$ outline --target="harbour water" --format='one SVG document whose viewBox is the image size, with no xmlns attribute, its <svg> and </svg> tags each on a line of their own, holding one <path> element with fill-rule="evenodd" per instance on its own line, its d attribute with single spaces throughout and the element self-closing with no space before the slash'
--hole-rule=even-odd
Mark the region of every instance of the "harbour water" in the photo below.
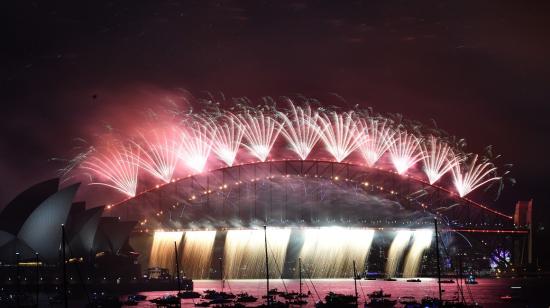
<svg viewBox="0 0 550 308">
<path fill-rule="evenodd" d="M 477 285 L 463 285 L 463 293 L 466 300 L 470 302 L 474 301 L 485 307 L 548 307 L 550 303 L 550 297 L 545 296 L 544 290 L 549 280 L 537 278 L 521 279 L 501 279 L 479 278 Z M 391 294 L 392 299 L 397 299 L 404 296 L 413 296 L 418 300 L 425 296 L 437 297 L 438 291 L 437 280 L 433 278 L 420 278 L 422 282 L 408 282 L 404 279 L 397 279 L 397 281 L 371 280 L 358 280 L 358 291 L 360 299 L 360 306 L 364 302 L 367 294 L 377 290 L 383 289 L 387 293 Z M 314 303 L 325 296 L 329 291 L 346 294 L 354 294 L 353 279 L 315 279 L 311 280 L 303 280 L 303 293 L 312 292 L 307 304 L 302 307 L 314 307 Z M 266 281 L 259 279 L 251 280 L 226 280 L 224 291 L 236 293 L 246 292 L 259 298 L 266 293 Z M 270 288 L 276 288 L 280 291 L 299 291 L 299 280 L 275 280 L 270 280 Z M 219 280 L 195 280 L 195 291 L 200 292 L 210 289 L 220 290 L 221 284 Z M 451 299 L 457 296 L 457 283 L 452 283 L 442 284 L 444 299 Z M 159 292 L 141 292 L 150 299 L 168 294 L 175 294 L 175 292 L 157 291 Z M 199 302 L 196 300 L 186 299 L 182 301 L 182 307 L 194 307 L 194 302 Z M 500 298 L 507 295 L 512 295 L 522 298 L 513 302 Z M 138 307 L 156 307 L 152 303 L 145 301 L 140 303 Z M 259 305 L 261 300 L 249 306 Z M 395 306 L 400 308 L 400 303 Z"/>
</svg>

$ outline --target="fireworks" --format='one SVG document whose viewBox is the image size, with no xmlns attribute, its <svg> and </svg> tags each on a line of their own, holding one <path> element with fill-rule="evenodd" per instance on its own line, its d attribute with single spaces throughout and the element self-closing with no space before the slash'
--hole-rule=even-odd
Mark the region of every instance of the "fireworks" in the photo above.
<svg viewBox="0 0 550 308">
<path fill-rule="evenodd" d="M 437 140 L 434 136 L 430 136 L 429 141 L 425 143 L 421 144 L 423 167 L 424 172 L 428 178 L 430 184 L 433 184 L 437 181 L 446 173 L 454 167 L 459 164 L 459 157 L 454 153 L 449 145 L 441 141 Z"/>
<path fill-rule="evenodd" d="M 189 168 L 197 172 L 202 172 L 205 166 L 212 147 L 212 140 L 211 136 L 217 133 L 209 130 L 208 127 L 199 123 L 193 123 L 191 128 L 183 129 L 180 134 L 181 140 L 181 145 L 177 154 L 180 160 Z"/>
<path fill-rule="evenodd" d="M 464 197 L 472 191 L 487 183 L 500 179 L 500 177 L 494 176 L 496 169 L 492 163 L 486 162 L 478 162 L 478 155 L 476 154 L 466 166 L 458 164 L 451 169 L 453 174 L 454 186 L 460 197 Z"/>
<path fill-rule="evenodd" d="M 366 119 L 361 119 L 357 122 L 360 133 L 364 134 L 363 142 L 361 142 L 359 149 L 368 166 L 372 167 L 377 162 L 393 143 L 393 135 L 396 133 L 387 124 L 387 120 L 383 119 L 381 120 L 373 118 L 368 118 Z"/>
<path fill-rule="evenodd" d="M 422 159 L 422 153 L 418 150 L 420 143 L 417 137 L 405 131 L 397 131 L 394 138 L 394 142 L 390 144 L 389 148 L 391 160 L 396 170 L 399 174 L 403 174 L 410 168 L 420 160 Z"/>
<path fill-rule="evenodd" d="M 107 148 L 102 151 L 97 150 L 93 151 L 90 155 L 79 167 L 90 172 L 103 182 L 94 181 L 90 184 L 97 185 L 101 185 L 113 188 L 118 191 L 130 197 L 135 196 L 137 187 L 139 164 L 139 154 L 135 152 L 140 150 L 130 146 L 117 145 L 112 148 Z"/>
<path fill-rule="evenodd" d="M 179 128 L 167 129 L 168 125 L 162 121 L 147 132 L 117 139 L 116 146 L 100 147 L 77 155 L 63 171 L 64 176 L 74 176 L 74 170 L 86 170 L 92 177 L 92 183 L 111 187 L 129 196 L 135 196 L 139 169 L 165 183 L 172 181 L 179 162 L 186 167 L 187 172 L 200 173 L 205 169 L 211 152 L 227 166 L 233 166 L 237 158 L 241 145 L 262 163 L 282 150 L 273 148 L 281 134 L 290 149 L 300 160 L 316 159 L 312 150 L 320 140 L 336 162 L 344 162 L 355 151 L 359 152 L 369 168 L 377 164 L 383 169 L 386 156 L 398 174 L 412 173 L 422 169 L 430 185 L 440 181 L 445 174 L 451 173 L 455 190 L 459 196 L 464 197 L 477 188 L 497 179 L 496 168 L 492 163 L 475 155 L 469 160 L 464 159 L 465 155 L 459 148 L 432 134 L 424 135 L 417 125 L 411 130 L 401 121 L 394 121 L 381 115 L 371 116 L 369 111 L 339 111 L 314 108 L 308 104 L 297 106 L 291 102 L 289 110 L 278 110 L 273 106 L 250 107 L 248 103 L 239 104 L 229 112 L 215 107 L 215 111 L 201 111 L 197 114 L 190 112 L 184 115 L 178 114 Z"/>
<path fill-rule="evenodd" d="M 133 157 L 133 161 L 139 161 L 138 166 L 150 174 L 166 183 L 170 182 L 178 162 L 178 151 L 181 146 L 179 139 L 175 136 L 174 132 L 171 133 L 167 130 L 162 132 L 154 131 L 147 136 L 141 133 L 139 140 L 134 142 L 135 146 L 141 151 L 137 152 L 130 152 L 130 155 L 139 154 L 135 157 Z"/>
<path fill-rule="evenodd" d="M 303 160 L 305 160 L 315 145 L 318 141 L 320 137 L 316 129 L 316 123 L 319 116 L 317 112 L 313 112 L 310 106 L 304 107 L 306 108 L 296 107 L 291 103 L 291 108 L 292 112 L 289 118 L 285 113 L 281 112 L 277 113 L 283 118 L 284 126 L 281 132 L 290 145 L 290 149 L 294 152 Z"/>
<path fill-rule="evenodd" d="M 228 166 L 232 166 L 234 162 L 242 140 L 244 132 L 242 125 L 232 116 L 224 116 L 224 122 L 216 126 L 216 124 L 212 119 L 207 123 L 211 124 L 208 126 L 211 131 L 215 131 L 214 138 L 213 136 L 212 150 L 220 160 L 221 160 Z"/>
<path fill-rule="evenodd" d="M 357 149 L 361 142 L 362 134 L 358 132 L 356 124 L 353 118 L 353 113 L 339 113 L 333 112 L 329 115 L 325 114 L 319 117 L 319 125 L 315 126 L 318 132 L 320 139 L 322 139 L 328 152 L 334 157 L 337 162 L 341 162 L 354 151 Z"/>
<path fill-rule="evenodd" d="M 263 111 L 259 110 L 253 113 L 247 110 L 237 117 L 244 128 L 244 136 L 247 142 L 244 145 L 250 152 L 253 155 L 263 162 L 266 160 L 281 130 L 281 125 L 273 118 L 267 115 L 264 115 Z"/>
</svg>

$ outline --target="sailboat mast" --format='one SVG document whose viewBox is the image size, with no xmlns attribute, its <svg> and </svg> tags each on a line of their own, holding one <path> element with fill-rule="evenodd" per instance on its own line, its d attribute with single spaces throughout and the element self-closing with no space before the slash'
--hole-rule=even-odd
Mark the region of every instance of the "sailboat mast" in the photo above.
<svg viewBox="0 0 550 308">
<path fill-rule="evenodd" d="M 303 295 L 302 294 L 302 277 L 301 262 L 301 258 L 298 259 L 299 276 L 299 296 Z"/>
<path fill-rule="evenodd" d="M 178 254 L 177 243 L 178 242 L 174 241 L 175 259 L 176 265 L 177 277 L 178 293 L 181 292 L 181 285 L 180 274 L 179 261 Z"/>
<path fill-rule="evenodd" d="M 269 288 L 269 266 L 268 255 L 267 236 L 266 225 L 264 225 L 264 233 L 265 253 L 265 260 L 266 274 L 266 278 L 267 306 L 270 306 Z"/>
<path fill-rule="evenodd" d="M 62 237 L 62 262 L 63 276 L 64 306 L 66 308 L 68 308 L 68 292 L 67 288 L 66 267 L 66 250 L 65 246 L 66 246 L 65 232 L 65 228 L 64 224 L 61 225 Z"/>
<path fill-rule="evenodd" d="M 36 304 L 38 308 L 39 302 L 39 285 L 40 279 L 39 266 L 39 256 L 38 252 L 35 252 L 36 271 Z"/>
<path fill-rule="evenodd" d="M 460 253 L 458 254 L 459 272 L 459 276 L 457 280 L 459 287 L 458 289 L 462 298 L 462 302 L 465 303 L 466 303 L 464 296 L 462 281 L 463 283 L 463 272 L 462 257 Z"/>
<path fill-rule="evenodd" d="M 436 245 L 437 267 L 438 283 L 439 299 L 441 302 L 442 298 L 441 279 L 440 257 L 439 248 L 439 239 L 437 222 L 437 218 L 434 218 L 435 236 Z"/>
<path fill-rule="evenodd" d="M 224 290 L 224 279 L 223 264 L 223 260 L 220 256 L 219 261 L 220 272 L 221 286 L 221 292 L 225 291 Z"/>
<path fill-rule="evenodd" d="M 357 282 L 357 278 L 356 263 L 354 259 L 353 262 L 353 266 L 354 284 L 355 292 L 356 304 L 358 304 L 358 297 Z"/>
</svg>

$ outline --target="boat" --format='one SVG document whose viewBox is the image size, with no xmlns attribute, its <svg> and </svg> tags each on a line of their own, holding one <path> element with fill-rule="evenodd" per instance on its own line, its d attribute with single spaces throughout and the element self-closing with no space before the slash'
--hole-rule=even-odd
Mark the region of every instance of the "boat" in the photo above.
<svg viewBox="0 0 550 308">
<path fill-rule="evenodd" d="M 140 303 L 137 301 L 132 299 L 128 299 L 123 303 L 125 307 L 126 306 L 136 306 Z"/>
<path fill-rule="evenodd" d="M 211 305 L 210 302 L 206 301 L 200 301 L 202 302 L 195 303 L 194 306 L 197 307 L 209 307 Z"/>
<path fill-rule="evenodd" d="M 465 282 L 467 284 L 478 284 L 478 282 L 476 280 L 476 276 L 472 274 L 471 274 L 466 277 Z"/>
<path fill-rule="evenodd" d="M 248 294 L 249 293 L 244 292 L 242 293 L 237 294 L 237 302 L 244 302 L 248 303 L 257 301 L 258 298 Z"/>
<path fill-rule="evenodd" d="M 421 306 L 419 307 L 430 308 L 437 308 L 441 307 L 456 308 L 480 308 L 481 306 L 476 303 L 469 303 L 461 302 L 455 299 L 456 300 L 449 300 L 451 301 L 443 300 L 444 301 L 437 299 L 439 298 L 431 297 L 424 297 L 421 302 Z"/>
<path fill-rule="evenodd" d="M 182 299 L 187 299 L 200 298 L 201 296 L 201 294 L 197 292 L 193 291 L 182 291 L 184 292 L 179 292 L 178 291 L 177 296 Z"/>
<path fill-rule="evenodd" d="M 289 300 L 298 297 L 298 292 L 283 292 L 282 294 L 278 294 L 282 297 Z"/>
<path fill-rule="evenodd" d="M 212 299 L 209 303 L 212 305 L 217 304 L 226 304 L 234 302 L 230 299 L 224 298 L 219 297 L 219 298 Z"/>
<path fill-rule="evenodd" d="M 285 293 L 282 295 L 280 296 L 288 300 L 292 300 L 302 298 L 307 298 L 311 295 L 309 294 L 302 293 L 296 292 L 287 292 L 289 293 Z"/>
<path fill-rule="evenodd" d="M 468 303 L 457 301 L 443 301 L 443 304 L 440 306 L 434 306 L 432 307 L 437 307 L 456 308 L 479 308 L 483 307 L 481 306 L 476 303 Z"/>
<path fill-rule="evenodd" d="M 298 261 L 299 283 L 299 292 L 287 292 L 282 295 L 281 296 L 287 300 L 290 305 L 305 305 L 309 302 L 304 298 L 308 298 L 311 294 L 308 290 L 308 294 L 302 293 L 302 275 L 301 258 L 299 258 Z"/>
<path fill-rule="evenodd" d="M 403 305 L 404 308 L 421 308 L 422 306 L 416 299 L 415 297 L 411 296 L 404 296 L 399 298 L 399 303 Z"/>
<path fill-rule="evenodd" d="M 187 286 L 183 292 L 181 286 L 181 281 L 179 263 L 178 251 L 176 242 L 174 242 L 175 261 L 176 265 L 177 279 L 177 289 L 178 291 L 174 299 L 171 298 L 170 300 L 175 302 L 177 298 L 177 304 L 175 305 L 181 305 L 180 299 L 189 299 L 200 298 L 201 294 L 197 293 L 199 292 L 194 292 L 192 287 L 190 288 Z"/>
<path fill-rule="evenodd" d="M 372 293 L 370 293 L 366 295 L 370 298 L 387 298 L 391 297 L 391 294 L 385 293 L 384 293 L 383 289 L 379 289 L 381 290 L 370 292 Z"/>
<path fill-rule="evenodd" d="M 382 308 L 389 307 L 393 307 L 395 306 L 397 301 L 386 298 L 371 298 L 371 301 L 364 304 L 364 307 L 384 307 Z"/>
<path fill-rule="evenodd" d="M 347 295 L 333 292 L 329 292 L 325 297 L 325 301 L 318 301 L 314 306 L 318 308 L 327 307 L 357 307 L 357 297 L 353 295 Z"/>
<path fill-rule="evenodd" d="M 403 304 L 418 303 L 415 298 L 416 297 L 410 296 L 402 296 L 404 297 L 399 297 L 399 303 Z"/>
<path fill-rule="evenodd" d="M 134 295 L 129 295 L 127 299 L 130 300 L 137 301 L 139 301 L 137 302 L 146 300 L 147 296 L 140 294 L 132 294 Z"/>
<path fill-rule="evenodd" d="M 264 295 L 263 294 L 262 299 L 269 299 L 270 301 L 274 301 L 276 296 L 274 295 Z"/>
<path fill-rule="evenodd" d="M 175 307 L 176 307 L 180 306 L 181 302 L 179 297 L 172 295 L 166 295 L 161 297 L 159 297 L 148 301 L 155 304 L 158 306 Z"/>
<path fill-rule="evenodd" d="M 438 282 L 440 283 L 454 283 L 456 282 L 452 279 L 443 279 Z"/>
<path fill-rule="evenodd" d="M 278 289 L 276 288 L 272 288 L 274 289 L 270 289 L 268 292 L 268 295 L 272 295 L 274 296 L 279 295 L 283 292 L 278 291 Z"/>
<path fill-rule="evenodd" d="M 417 278 L 415 279 L 407 279 L 406 282 L 421 282 L 421 280 Z"/>
<path fill-rule="evenodd" d="M 451 283 L 455 282 L 451 279 L 445 281 L 441 281 L 440 255 L 439 246 L 439 240 L 438 223 L 437 218 L 434 218 L 435 240 L 436 247 L 437 265 L 437 273 L 439 294 L 438 298 L 430 297 L 426 297 L 422 299 L 422 307 L 430 308 L 441 307 L 467 308 L 474 307 L 481 307 L 475 302 L 471 303 L 467 303 L 464 299 L 464 295 L 462 294 L 462 290 L 459 286 L 458 296 L 453 300 L 442 300 L 442 294 L 445 290 L 441 288 L 441 283 Z M 477 284 L 474 275 L 469 275 L 466 281 L 466 284 Z M 458 280 L 462 280 L 462 262 L 459 254 L 459 272 L 457 278 Z M 462 301 L 460 301 L 460 295 L 462 295 Z M 467 281 L 470 280 L 470 283 Z"/>
<path fill-rule="evenodd" d="M 358 301 L 357 280 L 360 279 L 357 274 L 356 265 L 355 261 L 353 261 L 353 275 L 355 295 L 349 295 L 331 292 L 328 293 L 325 297 L 325 301 L 318 301 L 315 305 L 316 308 L 331 307 L 358 307 Z"/>
<path fill-rule="evenodd" d="M 232 293 L 228 293 L 221 291 L 223 292 L 218 292 L 214 290 L 208 290 L 204 291 L 205 295 L 202 296 L 204 297 L 202 298 L 211 300 L 220 299 L 232 299 L 237 298 L 235 297 L 237 296 Z"/>
<path fill-rule="evenodd" d="M 146 297 L 145 295 L 137 294 L 132 294 L 134 295 L 129 295 L 128 294 L 127 299 L 124 303 L 125 306 L 136 306 L 138 305 L 140 301 L 142 301 L 146 299 Z"/>
<path fill-rule="evenodd" d="M 397 279 L 390 277 L 386 278 L 383 280 L 388 281 L 397 281 Z"/>
<path fill-rule="evenodd" d="M 305 305 L 309 302 L 307 300 L 300 298 L 295 298 L 297 299 L 293 299 L 289 301 L 289 304 L 294 305 Z"/>
</svg>

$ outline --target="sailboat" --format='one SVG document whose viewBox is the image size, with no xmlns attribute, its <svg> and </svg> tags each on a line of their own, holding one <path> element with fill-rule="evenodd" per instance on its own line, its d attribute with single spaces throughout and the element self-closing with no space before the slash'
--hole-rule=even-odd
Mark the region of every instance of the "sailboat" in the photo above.
<svg viewBox="0 0 550 308">
<path fill-rule="evenodd" d="M 177 242 L 174 242 L 175 260 L 176 264 L 177 278 L 177 284 L 178 288 L 177 297 L 183 299 L 187 299 L 200 298 L 201 295 L 199 293 L 192 290 L 186 290 L 182 292 L 181 289 L 181 281 L 179 263 L 177 244 Z"/>
<path fill-rule="evenodd" d="M 269 261 L 268 254 L 267 231 L 267 227 L 268 226 L 264 225 L 264 236 L 265 258 L 266 281 L 266 295 L 262 297 L 266 299 L 266 303 L 255 307 L 265 307 L 278 308 L 289 307 L 289 302 L 284 303 L 280 301 L 275 301 L 275 297 L 278 292 L 270 289 L 269 284 Z"/>
<path fill-rule="evenodd" d="M 441 279 L 440 254 L 439 249 L 439 240 L 438 225 L 437 218 L 434 218 L 434 223 L 436 247 L 437 263 L 438 285 L 438 298 L 434 298 L 428 297 L 422 299 L 422 307 L 431 308 L 440 307 L 444 306 L 445 307 L 465 308 L 482 307 L 475 303 L 467 303 L 462 295 L 462 301 L 459 299 L 454 301 L 442 300 L 442 293 L 443 291 L 441 287 L 442 280 Z M 462 273 L 460 273 L 460 277 L 457 277 L 457 285 L 461 278 Z"/>
<path fill-rule="evenodd" d="M 299 291 L 298 293 L 292 292 L 294 293 L 286 293 L 283 297 L 288 300 L 290 300 L 289 304 L 294 305 L 305 305 L 309 302 L 305 299 L 309 296 L 308 295 L 303 293 L 302 290 L 302 277 L 301 262 L 301 258 L 298 259 L 299 282 Z"/>
<path fill-rule="evenodd" d="M 353 261 L 353 275 L 355 291 L 355 295 L 348 295 L 330 292 L 325 296 L 325 301 L 320 301 L 315 304 L 315 308 L 336 307 L 358 307 L 358 301 L 357 282 L 356 284 L 357 279 L 357 275 L 355 265 L 355 261 Z"/>
</svg>

